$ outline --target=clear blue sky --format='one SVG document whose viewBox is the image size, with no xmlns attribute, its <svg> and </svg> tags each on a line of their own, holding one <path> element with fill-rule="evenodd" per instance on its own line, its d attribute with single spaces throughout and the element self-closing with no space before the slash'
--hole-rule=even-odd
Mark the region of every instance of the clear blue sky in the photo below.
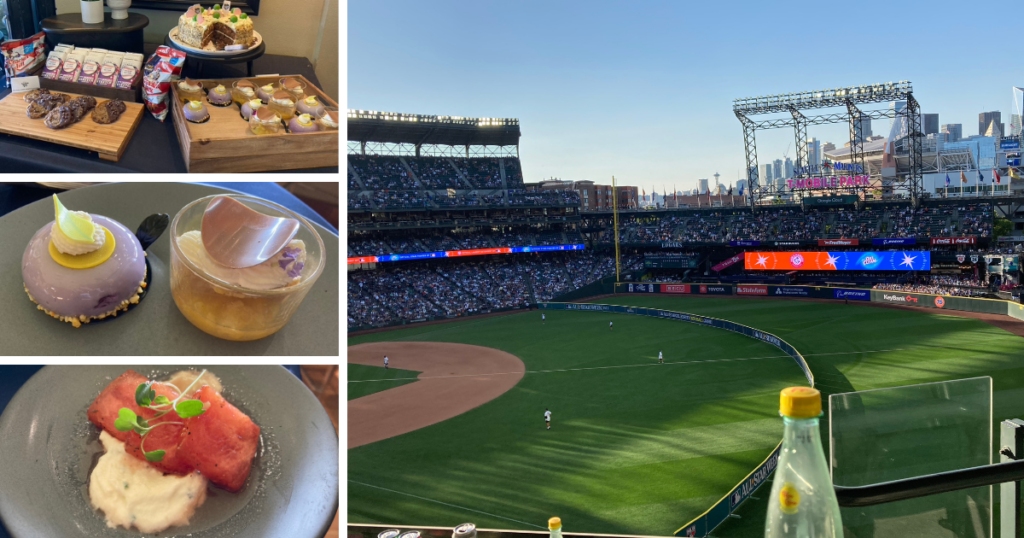
<svg viewBox="0 0 1024 538">
<path fill-rule="evenodd" d="M 1012 108 L 1011 85 L 1024 86 L 1024 72 L 1019 68 L 1020 44 L 1013 45 L 1008 32 L 1021 15 L 1021 2 L 799 2 L 784 6 L 769 2 L 544 2 L 351 0 L 348 5 L 348 108 L 462 116 L 515 117 L 521 119 L 521 158 L 527 182 L 552 177 L 609 183 L 613 174 L 622 184 L 688 189 L 717 170 L 725 183 L 733 182 L 744 165 L 742 130 L 731 110 L 733 98 L 910 79 L 924 113 L 940 113 L 940 123 L 962 123 L 965 136 L 977 134 L 978 112 L 1000 110 L 1007 125 Z M 759 163 L 779 158 L 793 139 L 791 128 L 758 133 Z M 847 125 L 811 128 L 808 135 L 840 145 L 849 140 Z M 874 134 L 887 135 L 888 122 L 875 121 Z"/>
</svg>

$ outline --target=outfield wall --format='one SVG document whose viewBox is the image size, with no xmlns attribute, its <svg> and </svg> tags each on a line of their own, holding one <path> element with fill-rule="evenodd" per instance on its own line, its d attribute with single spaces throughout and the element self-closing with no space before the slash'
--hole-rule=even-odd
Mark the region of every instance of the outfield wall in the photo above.
<svg viewBox="0 0 1024 538">
<path fill-rule="evenodd" d="M 721 295 L 816 298 L 820 299 L 865 301 L 939 310 L 952 310 L 996 314 L 1024 320 L 1024 305 L 1006 300 L 939 295 L 886 290 L 801 286 L 789 286 L 765 284 L 656 284 L 616 283 L 615 293 L 686 295 Z"/>
<path fill-rule="evenodd" d="M 538 302 L 538 308 L 542 310 L 563 310 L 607 312 L 669 319 L 726 330 L 756 339 L 776 347 L 794 359 L 805 375 L 811 387 L 814 387 L 814 378 L 804 357 L 791 345 L 775 335 L 733 322 L 712 317 L 652 308 L 602 304 Z M 708 510 L 676 531 L 674 536 L 705 536 L 727 519 L 734 509 L 744 501 L 769 477 L 776 467 L 781 449 L 781 442 L 767 458 L 738 484 Z M 657 284 L 630 284 L 628 288 L 635 293 L 658 293 Z M 709 291 L 705 289 L 703 293 L 726 294 L 717 290 Z M 702 293 L 700 287 L 696 285 L 694 293 Z"/>
</svg>

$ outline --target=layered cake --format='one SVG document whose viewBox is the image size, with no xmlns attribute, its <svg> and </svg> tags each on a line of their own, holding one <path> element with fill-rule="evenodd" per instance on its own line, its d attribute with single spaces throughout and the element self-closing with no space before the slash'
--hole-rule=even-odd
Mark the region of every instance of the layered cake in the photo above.
<svg viewBox="0 0 1024 538">
<path fill-rule="evenodd" d="M 25 290 L 38 309 L 59 320 L 70 323 L 76 328 L 93 320 L 112 316 L 138 302 L 144 287 L 146 275 L 145 251 L 137 237 L 123 225 L 109 218 L 84 212 L 67 210 L 54 194 L 55 220 L 42 227 L 31 239 L 23 255 L 22 270 Z"/>
<path fill-rule="evenodd" d="M 188 11 L 179 18 L 178 33 L 178 40 L 187 45 L 195 48 L 211 50 L 224 50 L 232 47 L 241 50 L 248 49 L 254 41 L 254 26 L 252 20 L 238 8 L 232 10 L 223 8 L 218 4 L 211 9 L 205 9 L 197 4 L 190 7 Z"/>
</svg>

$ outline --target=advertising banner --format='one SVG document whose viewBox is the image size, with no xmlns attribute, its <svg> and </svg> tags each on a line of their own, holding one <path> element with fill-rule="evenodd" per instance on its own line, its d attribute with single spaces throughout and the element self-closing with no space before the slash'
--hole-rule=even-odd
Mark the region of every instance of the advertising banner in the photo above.
<svg viewBox="0 0 1024 538">
<path fill-rule="evenodd" d="M 812 288 L 803 286 L 774 286 L 770 288 L 769 295 L 781 297 L 789 296 L 792 297 L 812 297 Z"/>
<path fill-rule="evenodd" d="M 839 205 L 854 204 L 858 199 L 858 197 L 854 195 L 843 195 L 839 196 L 813 197 L 804 197 L 802 201 L 806 205 Z"/>
<path fill-rule="evenodd" d="M 730 241 L 728 246 L 735 247 L 747 247 L 760 246 L 761 242 L 759 241 Z"/>
<path fill-rule="evenodd" d="M 802 252 L 744 252 L 746 270 L 812 270 L 825 271 L 848 270 L 877 271 L 927 271 L 931 269 L 930 252 L 924 251 L 855 252 L 811 251 Z"/>
<path fill-rule="evenodd" d="M 490 248 L 431 252 L 385 255 L 381 256 L 349 257 L 347 263 L 352 264 L 383 262 L 392 262 L 427 259 L 451 257 L 459 257 L 485 255 L 535 252 L 568 251 L 585 250 L 585 244 L 570 244 L 568 245 L 558 245 Z"/>
<path fill-rule="evenodd" d="M 817 242 L 819 246 L 855 246 L 859 245 L 859 239 L 819 239 Z"/>
<path fill-rule="evenodd" d="M 737 295 L 768 295 L 768 285 L 737 285 L 735 289 Z"/>
<path fill-rule="evenodd" d="M 801 242 L 799 241 L 774 241 L 772 246 L 800 246 Z"/>
<path fill-rule="evenodd" d="M 872 238 L 872 244 L 876 246 L 903 245 L 916 245 L 916 238 Z"/>
<path fill-rule="evenodd" d="M 687 294 L 691 293 L 690 289 L 690 285 L 684 284 L 661 284 L 661 292 L 664 293 L 683 294 Z"/>
<path fill-rule="evenodd" d="M 937 237 L 931 238 L 931 245 L 972 245 L 976 244 L 976 236 L 967 236 L 965 237 Z"/>
<path fill-rule="evenodd" d="M 719 272 L 728 267 L 744 259 L 742 254 L 738 254 L 719 263 L 715 265 L 710 268 L 714 271 Z"/>
<path fill-rule="evenodd" d="M 629 293 L 657 293 L 658 284 L 639 284 L 629 283 L 627 288 Z"/>
<path fill-rule="evenodd" d="M 732 285 L 678 284 L 661 284 L 661 293 L 688 294 L 699 294 L 722 295 L 732 295 Z"/>
<path fill-rule="evenodd" d="M 644 264 L 645 268 L 697 268 L 699 259 L 695 256 L 652 256 L 650 257 L 645 257 Z"/>
<path fill-rule="evenodd" d="M 838 299 L 866 301 L 871 301 L 871 290 L 845 289 L 833 289 L 833 298 Z"/>
<path fill-rule="evenodd" d="M 1000 149 L 1007 150 L 1013 150 L 1020 149 L 1020 144 L 1019 140 L 1001 140 L 1000 143 Z"/>
</svg>

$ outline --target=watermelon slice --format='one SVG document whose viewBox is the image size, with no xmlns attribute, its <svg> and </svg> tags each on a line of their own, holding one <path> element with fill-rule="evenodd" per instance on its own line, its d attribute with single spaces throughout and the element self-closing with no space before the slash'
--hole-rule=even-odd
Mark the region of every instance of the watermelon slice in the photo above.
<svg viewBox="0 0 1024 538">
<path fill-rule="evenodd" d="M 260 429 L 250 418 L 226 400 L 209 386 L 203 386 L 194 397 L 209 404 L 206 412 L 199 416 L 188 419 L 187 429 L 177 455 L 198 470 L 212 482 L 232 492 L 241 490 L 248 477 L 258 444 Z M 147 450 L 151 446 L 147 439 Z"/>
<path fill-rule="evenodd" d="M 172 412 L 150 422 L 151 426 L 160 423 L 168 422 L 181 424 L 169 424 L 157 427 L 150 432 L 145 441 L 145 451 L 165 450 L 165 454 L 161 462 L 148 462 L 162 472 L 180 475 L 186 475 L 195 470 L 193 466 L 182 459 L 178 454 L 178 449 L 185 431 L 185 421 Z M 125 449 L 127 453 L 143 461 L 148 461 L 140 447 L 142 439 L 140 434 L 131 430 L 125 442 Z M 179 394 L 174 386 L 155 382 L 152 386 L 158 396 L 162 395 L 173 401 Z M 146 408 L 143 413 L 147 419 L 156 413 Z"/>
<path fill-rule="evenodd" d="M 143 410 L 135 403 L 135 393 L 139 384 L 146 383 L 148 379 L 132 370 L 128 370 L 108 385 L 97 397 L 88 410 L 88 417 L 91 422 L 119 440 L 126 441 L 130 432 L 120 432 L 113 426 L 121 408 L 127 408 L 141 416 Z"/>
</svg>

